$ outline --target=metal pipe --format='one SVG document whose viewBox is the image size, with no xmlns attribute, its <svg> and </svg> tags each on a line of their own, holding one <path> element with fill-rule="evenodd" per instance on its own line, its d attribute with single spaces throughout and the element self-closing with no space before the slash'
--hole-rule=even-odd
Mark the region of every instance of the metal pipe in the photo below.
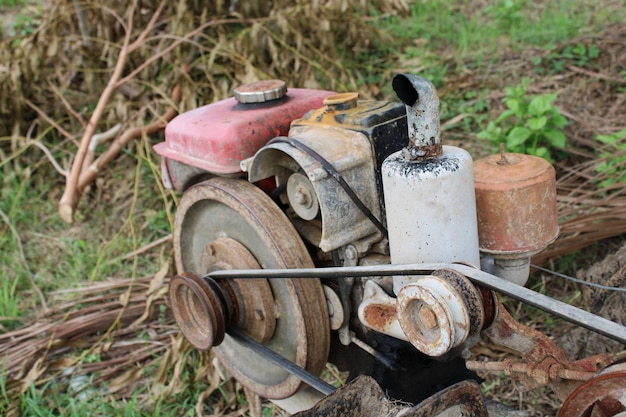
<svg viewBox="0 0 626 417">
<path fill-rule="evenodd" d="M 409 74 L 398 74 L 393 79 L 392 86 L 398 97 L 406 106 L 409 142 L 407 150 L 404 156 L 408 160 L 418 160 L 437 156 L 442 153 L 442 145 L 440 135 L 439 99 L 435 88 L 432 83 L 425 78 Z"/>
<path fill-rule="evenodd" d="M 331 278 L 412 275 L 425 275 L 439 269 L 452 269 L 461 273 L 477 284 L 506 295 L 575 324 L 605 336 L 626 345 L 626 327 L 591 313 L 552 298 L 471 267 L 459 264 L 437 264 L 409 264 L 344 267 L 290 269 L 225 270 L 211 272 L 208 276 L 215 279 L 220 278 Z"/>
</svg>

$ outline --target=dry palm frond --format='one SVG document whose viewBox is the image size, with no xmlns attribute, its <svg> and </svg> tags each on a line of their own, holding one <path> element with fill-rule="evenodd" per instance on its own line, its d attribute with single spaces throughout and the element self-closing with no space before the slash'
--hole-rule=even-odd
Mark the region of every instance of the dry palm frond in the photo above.
<svg viewBox="0 0 626 417">
<path fill-rule="evenodd" d="M 57 385 L 72 387 L 72 381 L 79 381 L 89 375 L 91 387 L 105 381 L 108 394 L 127 394 L 139 383 L 146 384 L 146 379 L 152 382 L 152 391 L 161 395 L 170 395 L 181 390 L 184 385 L 180 381 L 180 375 L 168 375 L 167 369 L 184 367 L 185 355 L 190 348 L 178 334 L 172 318 L 165 307 L 165 297 L 168 281 L 163 272 L 152 277 L 134 280 L 120 279 L 96 283 L 74 290 L 65 290 L 54 294 L 55 305 L 21 328 L 0 335 L 0 357 L 2 361 L 4 385 L 9 398 L 17 399 L 19 395 L 32 386 L 38 387 L 53 379 Z M 209 372 L 207 366 L 197 374 L 205 378 Z M 151 378 L 148 374 L 147 369 L 160 369 Z"/>
</svg>

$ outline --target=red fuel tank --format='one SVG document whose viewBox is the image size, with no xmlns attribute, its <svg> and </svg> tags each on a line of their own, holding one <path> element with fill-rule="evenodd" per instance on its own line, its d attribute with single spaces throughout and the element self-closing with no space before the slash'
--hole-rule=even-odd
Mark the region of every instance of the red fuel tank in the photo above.
<svg viewBox="0 0 626 417">
<path fill-rule="evenodd" d="M 240 161 L 254 155 L 253 154 L 275 136 L 287 136 L 291 121 L 302 116 L 309 110 L 321 107 L 323 99 L 336 93 L 329 91 L 291 88 L 287 91 L 283 82 L 272 80 L 248 84 L 237 89 L 234 97 L 217 102 L 180 114 L 168 124 L 165 130 L 165 142 L 155 145 L 154 149 L 160 156 L 215 174 L 232 174 L 240 172 Z M 276 87 L 278 83 L 282 83 L 282 89 Z"/>
</svg>

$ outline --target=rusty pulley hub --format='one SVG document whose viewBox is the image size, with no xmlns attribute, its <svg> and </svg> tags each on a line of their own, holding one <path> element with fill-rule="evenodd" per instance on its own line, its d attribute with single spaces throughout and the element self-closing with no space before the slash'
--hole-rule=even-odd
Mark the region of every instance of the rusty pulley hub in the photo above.
<svg viewBox="0 0 626 417">
<path fill-rule="evenodd" d="M 192 272 L 183 272 L 172 279 L 170 286 L 170 298 L 175 317 L 180 329 L 194 347 L 201 350 L 207 350 L 222 343 L 228 326 L 234 325 L 243 330 L 254 339 L 262 343 L 268 340 L 273 334 L 276 323 L 273 295 L 267 280 L 261 278 L 253 279 L 240 279 L 216 280 L 210 277 L 201 277 Z M 260 267 L 256 260 L 242 244 L 231 238 L 220 237 L 206 245 L 201 262 L 204 270 L 256 269 Z"/>
<path fill-rule="evenodd" d="M 234 306 L 225 288 L 212 279 L 204 279 L 192 273 L 186 272 L 174 277 L 170 284 L 170 300 L 176 321 L 180 329 L 187 339 L 195 348 L 205 351 L 221 343 L 224 338 L 226 328 L 230 323 L 234 314 Z"/>
</svg>

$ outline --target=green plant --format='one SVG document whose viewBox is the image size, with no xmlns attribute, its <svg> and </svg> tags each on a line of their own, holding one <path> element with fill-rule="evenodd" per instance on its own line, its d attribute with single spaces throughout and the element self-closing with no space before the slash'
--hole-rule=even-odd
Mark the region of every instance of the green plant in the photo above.
<svg viewBox="0 0 626 417">
<path fill-rule="evenodd" d="M 523 2 L 510 0 L 505 0 L 498 3 L 488 5 L 485 9 L 485 14 L 493 18 L 494 22 L 498 22 L 501 28 L 507 30 L 514 26 L 520 25 L 522 21 L 522 17 L 521 13 L 524 9 L 525 5 Z"/>
<path fill-rule="evenodd" d="M 544 60 L 539 57 L 534 57 L 533 62 L 537 67 L 536 71 L 540 73 L 547 73 L 553 74 L 561 72 L 569 65 L 574 65 L 580 67 L 588 66 L 600 56 L 600 50 L 595 44 L 587 45 L 581 43 L 577 43 L 566 46 L 560 51 L 550 53 Z M 547 49 L 555 49 L 553 45 L 549 45 Z M 543 62 L 548 67 L 539 67 Z"/>
<path fill-rule="evenodd" d="M 521 86 L 505 88 L 506 97 L 502 100 L 507 108 L 493 121 L 489 122 L 487 128 L 476 135 L 481 139 L 489 140 L 498 145 L 503 142 L 507 151 L 529 154 L 542 157 L 551 162 L 556 154 L 555 151 L 565 147 L 566 139 L 563 129 L 567 125 L 567 120 L 553 103 L 557 96 L 556 93 L 531 96 L 526 96 L 526 86 Z"/>
<path fill-rule="evenodd" d="M 626 140 L 626 129 L 612 134 L 604 135 L 597 135 L 596 139 L 606 145 L 605 150 L 599 154 L 603 161 L 594 170 L 600 174 L 603 179 L 599 182 L 598 187 L 603 188 L 607 188 L 614 184 L 626 181 Z"/>
</svg>

